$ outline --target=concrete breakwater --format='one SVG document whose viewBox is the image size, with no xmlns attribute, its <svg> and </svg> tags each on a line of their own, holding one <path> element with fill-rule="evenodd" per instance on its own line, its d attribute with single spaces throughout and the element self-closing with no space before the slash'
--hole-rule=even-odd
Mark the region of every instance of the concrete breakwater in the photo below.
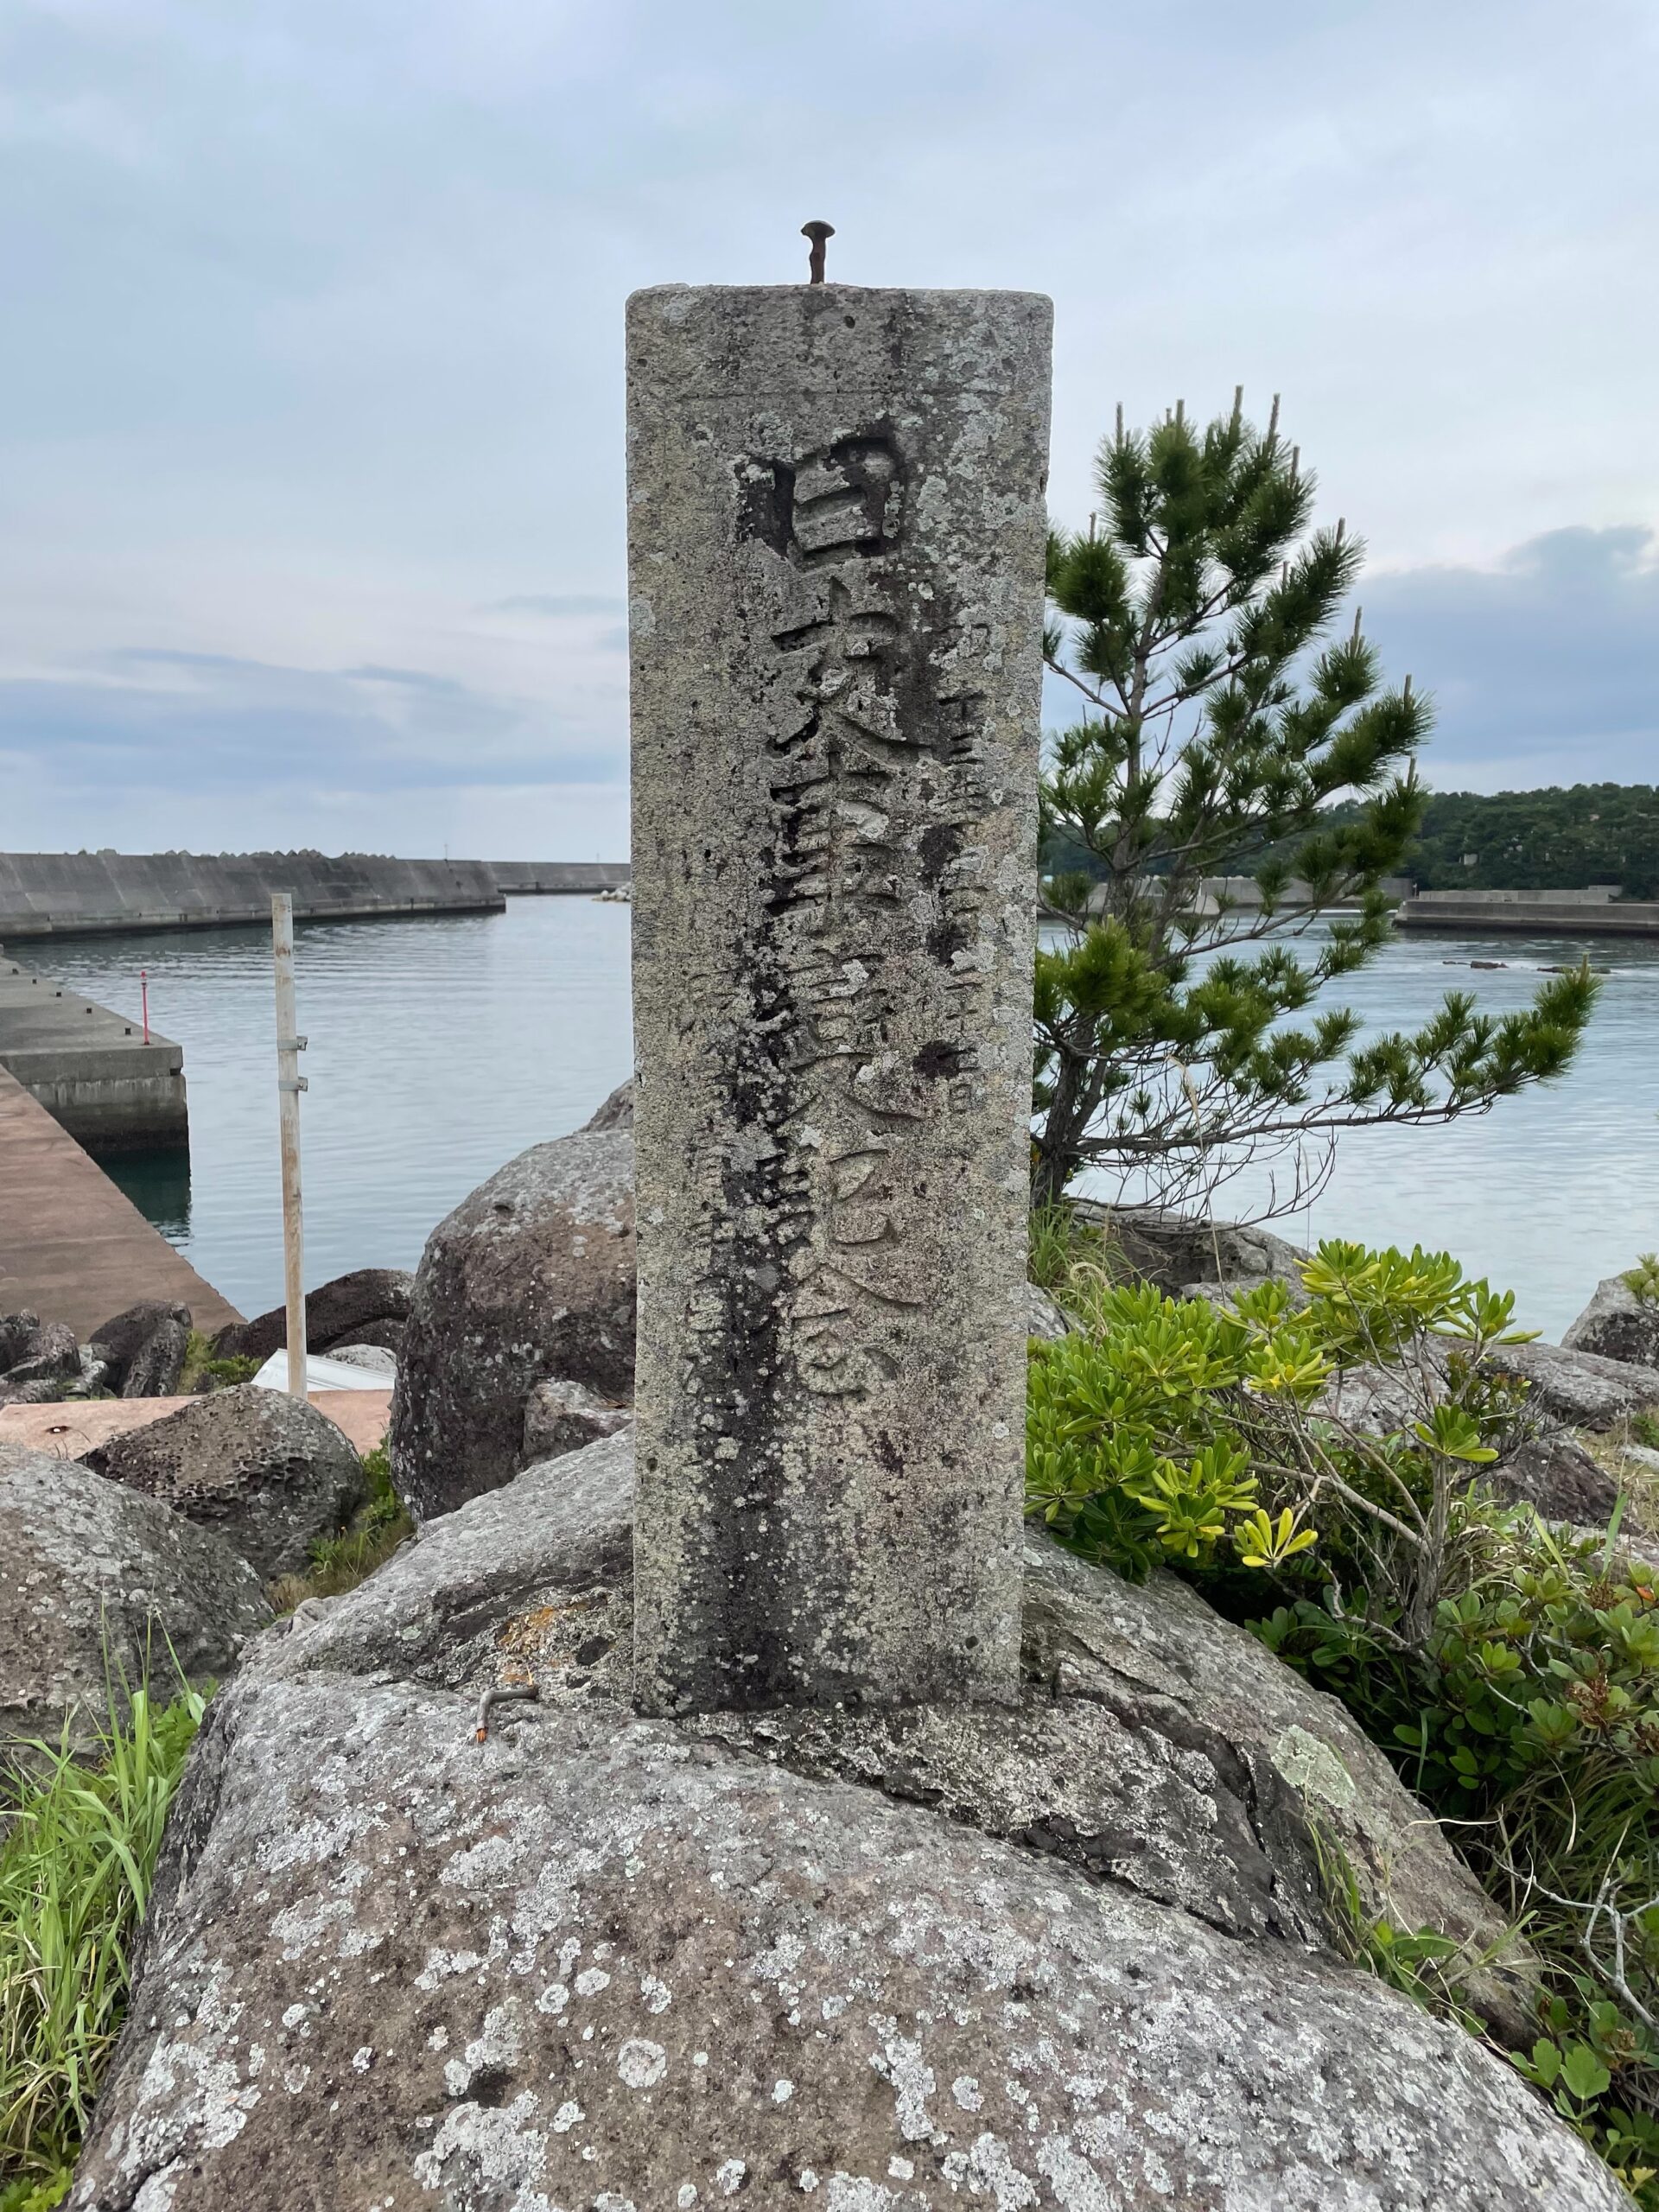
<svg viewBox="0 0 1659 2212">
<path fill-rule="evenodd" d="M 1395 911 L 1395 919 L 1402 929 L 1456 932 L 1519 932 L 1527 934 L 1635 936 L 1659 939 L 1659 902 L 1625 902 L 1605 891 L 1517 891 L 1420 893 L 1403 900 Z"/>
<path fill-rule="evenodd" d="M 270 922 L 271 893 L 290 892 L 296 918 L 312 919 L 504 911 L 505 896 L 488 865 L 479 861 L 405 859 L 354 854 L 330 856 L 311 851 L 198 855 L 182 852 L 137 855 L 105 852 L 0 855 L 0 944 L 34 938 L 167 927 L 207 927 Z"/>
<path fill-rule="evenodd" d="M 629 863 L 575 862 L 493 861 L 485 863 L 500 891 L 508 895 L 590 895 L 620 889 L 630 883 L 632 870 Z"/>
<path fill-rule="evenodd" d="M 141 1022 L 109 1010 L 0 957 L 0 1065 L 79 1143 L 95 1152 L 185 1145 L 189 1134 L 181 1047 L 151 1030 L 147 1039 Z"/>
</svg>

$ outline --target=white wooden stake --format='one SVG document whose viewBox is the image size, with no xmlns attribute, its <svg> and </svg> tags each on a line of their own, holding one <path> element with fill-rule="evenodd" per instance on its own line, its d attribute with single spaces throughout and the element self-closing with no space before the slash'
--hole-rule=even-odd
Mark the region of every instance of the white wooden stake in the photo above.
<svg viewBox="0 0 1659 2212">
<path fill-rule="evenodd" d="M 308 1086 L 298 1071 L 298 1055 L 308 1041 L 296 1033 L 292 894 L 277 893 L 271 899 L 276 1022 L 277 1074 L 283 1228 L 288 1387 L 289 1394 L 303 1399 L 308 1396 L 300 1145 L 300 1094 Z"/>
</svg>

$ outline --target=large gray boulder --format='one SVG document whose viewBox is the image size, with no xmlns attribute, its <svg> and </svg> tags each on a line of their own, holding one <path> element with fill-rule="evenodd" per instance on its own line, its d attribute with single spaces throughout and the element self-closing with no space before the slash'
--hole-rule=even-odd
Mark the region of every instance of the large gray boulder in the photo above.
<svg viewBox="0 0 1659 2212">
<path fill-rule="evenodd" d="M 334 1279 L 308 1294 L 305 1300 L 307 1346 L 311 1352 L 323 1352 L 343 1342 L 373 1342 L 397 1351 L 408 1315 L 413 1277 L 406 1269 L 362 1268 Z M 214 1356 L 254 1357 L 262 1363 L 287 1343 L 286 1306 L 277 1306 L 248 1322 L 229 1325 L 214 1338 Z"/>
<path fill-rule="evenodd" d="M 144 1300 L 102 1324 L 89 1340 L 88 1349 L 103 1368 L 103 1384 L 121 1397 L 169 1396 L 177 1389 L 188 1351 L 192 1319 L 189 1306 L 175 1302 Z"/>
<path fill-rule="evenodd" d="M 81 1455 L 95 1471 L 143 1495 L 156 1498 L 221 1537 L 267 1581 L 306 1570 L 313 1541 L 338 1532 L 365 1494 L 359 1458 L 344 1433 L 314 1407 L 283 1392 L 245 1385 L 192 1402 L 175 1414 L 118 1437 Z"/>
<path fill-rule="evenodd" d="M 1510 1450 L 1490 1470 L 1491 1484 L 1505 1501 L 1531 1503 L 1546 1520 L 1591 1528 L 1607 1526 L 1619 1492 L 1619 1485 L 1586 1447 L 1569 1433 L 1551 1425 L 1541 1427 Z"/>
<path fill-rule="evenodd" d="M 0 1745 L 18 1739 L 57 1740 L 67 1722 L 73 1740 L 84 1740 L 105 1713 L 111 1690 L 119 1708 L 149 1675 L 164 1702 L 177 1687 L 173 1661 L 198 1685 L 231 1672 L 245 1642 L 270 1621 L 271 1611 L 258 1577 L 219 1540 L 167 1508 L 73 1463 L 41 1452 L 0 1445 Z"/>
<path fill-rule="evenodd" d="M 1495 1348 L 1487 1357 L 1487 1364 L 1497 1371 L 1527 1381 L 1536 1405 L 1567 1426 L 1605 1430 L 1634 1413 L 1659 1404 L 1659 1372 L 1651 1367 L 1541 1341 Z"/>
<path fill-rule="evenodd" d="M 1027 1700 L 1017 1711 L 920 1707 L 864 1714 L 806 1708 L 688 1723 L 687 1728 L 817 1777 L 840 1777 L 949 1809 L 954 1817 L 1097 1871 L 1230 1932 L 1324 1943 L 1316 1827 L 1348 1856 L 1371 1908 L 1412 1929 L 1430 1923 L 1479 1952 L 1503 1944 L 1496 1910 L 1384 1759 L 1341 1709 L 1171 1576 L 1135 1587 L 1033 1535 L 1027 1546 L 1025 1607 Z M 630 1432 L 525 1471 L 513 1484 L 434 1522 L 370 1582 L 250 1662 L 258 1673 L 327 1674 L 451 1690 L 486 1682 L 503 1654 L 534 1672 L 542 1701 L 626 1707 L 631 1643 L 632 1436 Z M 1525 1953 L 1516 1951 L 1478 1984 L 1486 2007 L 1517 2032 L 1524 2027 L 1530 1986 Z"/>
<path fill-rule="evenodd" d="M 1564 1348 L 1659 1370 L 1659 1301 L 1639 1299 L 1621 1274 L 1599 1281 L 1590 1304 L 1563 1334 Z"/>
<path fill-rule="evenodd" d="M 71 2212 L 213 2212 L 238 2202 L 290 2212 L 353 2200 L 504 2212 L 814 2202 L 847 2212 L 920 2212 L 960 2202 L 1136 2212 L 1267 2212 L 1268 2207 L 1611 2212 L 1624 2201 L 1604 2168 L 1503 2061 L 1296 1933 L 1308 1893 L 1275 1871 L 1297 1801 L 1267 1762 L 1220 1774 L 1236 1703 L 1262 1688 L 1236 1645 L 1188 1675 L 1116 1639 L 1108 1576 L 1039 1552 L 1037 1653 L 1050 1676 L 1018 1713 L 942 1715 L 931 1745 L 913 1741 L 914 1716 L 849 1716 L 855 1732 L 807 1743 L 757 1714 L 740 1743 L 713 1726 L 638 1720 L 626 1704 L 628 1440 L 619 1436 L 552 1464 L 438 1522 L 368 1584 L 261 1649 L 211 1712 L 168 1827 L 129 2015 L 71 2196 Z M 1002 1762 L 1022 1718 L 1086 1727 L 1096 1708 L 1108 1733 L 1079 1737 L 1065 1783 L 1079 1834 L 1110 1805 L 1119 1828 L 1091 1853 L 1040 1810 L 1055 1777 Z M 1313 1694 L 1282 1671 L 1302 1734 L 1282 1754 L 1313 1789 L 1360 1789 Z M 1167 1842 L 1226 1881 L 1179 1904 L 1156 1893 L 1179 1870 L 1136 1879 L 1161 1743 Z M 536 1670 L 541 1701 L 499 1708 L 478 1741 L 474 1694 L 506 1662 Z M 1133 1752 L 1110 1698 L 1161 1718 L 1120 1789 L 1110 1759 Z M 1170 1614 L 1166 1641 L 1198 1635 L 1197 1619 Z M 967 1764 L 976 1719 L 986 1728 L 976 1779 Z M 1170 1594 L 1158 1585 L 1125 1601 L 1157 1611 Z M 955 1789 L 932 1794 L 948 1747 Z M 900 1772 L 895 1742 L 925 1764 Z"/>
<path fill-rule="evenodd" d="M 524 1151 L 473 1193 L 432 1232 L 417 1271 L 391 1412 L 390 1439 L 394 1481 L 418 1518 L 441 1515 L 510 1480 L 524 1465 L 526 1416 L 536 1386 L 548 1377 L 569 1381 L 611 1404 L 632 1398 L 636 1288 L 632 1135 L 625 1127 L 586 1130 Z"/>
</svg>

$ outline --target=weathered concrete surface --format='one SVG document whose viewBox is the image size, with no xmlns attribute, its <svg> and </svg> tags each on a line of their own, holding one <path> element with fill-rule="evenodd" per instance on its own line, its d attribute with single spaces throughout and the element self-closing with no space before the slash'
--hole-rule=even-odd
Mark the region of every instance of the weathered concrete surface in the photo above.
<svg viewBox="0 0 1659 2212">
<path fill-rule="evenodd" d="M 652 1712 L 861 1698 L 1006 1695 L 1015 1679 L 1031 978 L 1051 304 L 1035 295 L 868 290 L 827 287 L 646 290 L 628 305 L 630 564 L 640 1301 L 638 1700 Z"/>
<path fill-rule="evenodd" d="M 267 1581 L 306 1570 L 313 1541 L 338 1533 L 364 1495 L 365 1482 L 359 1456 L 337 1426 L 308 1403 L 281 1392 L 245 1385 L 188 1402 L 179 1412 L 97 1445 L 84 1456 L 95 1471 L 145 1496 L 156 1497 L 222 1538 Z"/>
<path fill-rule="evenodd" d="M 505 899 L 484 862 L 306 852 L 231 855 L 126 855 L 107 851 L 71 854 L 0 854 L 0 944 L 31 938 L 143 929 L 251 924 L 270 928 L 271 893 L 290 892 L 296 918 L 385 918 L 407 914 L 502 911 Z"/>
<path fill-rule="evenodd" d="M 270 1608 L 257 1575 L 221 1541 L 162 1505 L 49 1454 L 0 1444 L 0 1744 L 18 1739 L 56 1740 L 67 1720 L 75 1738 L 85 1739 L 103 1716 L 111 1691 L 119 1709 L 125 1692 L 153 1675 L 161 1701 L 170 1700 L 175 1687 L 173 1660 L 198 1684 L 226 1675 L 234 1666 L 245 1643 L 270 1620 Z"/>
<path fill-rule="evenodd" d="M 1659 1301 L 1638 1299 L 1620 1274 L 1599 1281 L 1591 1302 L 1563 1334 L 1562 1348 L 1659 1370 Z"/>
<path fill-rule="evenodd" d="M 1089 2212 L 1613 2212 L 1624 2200 L 1578 2138 L 1483 2046 L 1281 1928 L 1224 1933 L 1224 1899 L 1166 1904 L 1114 1864 L 1066 1863 L 1046 1838 L 989 1834 L 958 1806 L 911 1803 L 891 1760 L 857 1781 L 798 1771 L 767 1726 L 847 1725 L 838 1757 L 874 1731 L 920 1726 L 921 1714 L 746 1714 L 644 1722 L 625 1709 L 629 1440 L 613 1437 L 439 1519 L 365 1586 L 257 1649 L 211 1712 L 168 1829 L 130 2012 L 69 2202 L 73 2212 L 321 2212 L 343 2201 L 482 2212 L 664 2212 L 734 2197 L 866 2212 L 939 2212 L 966 2204 Z M 1263 1847 L 1202 1810 L 1236 1704 L 1258 1702 L 1255 1678 L 1211 1697 L 1230 1655 L 1196 1663 L 1212 1715 L 1181 1707 L 1181 1678 L 1129 1643 L 1103 1656 L 1097 1596 L 1114 1578 L 1060 1559 L 1042 1632 L 1057 1701 L 1083 1724 L 1109 1675 L 1168 1732 L 1168 1786 L 1191 1793 L 1170 1843 L 1262 1893 Z M 1344 1765 L 1319 1730 L 1331 1705 L 1281 1668 L 1281 1698 L 1312 1725 L 1282 1757 L 1318 1797 Z M 932 1718 L 960 1745 L 982 1726 L 986 1802 L 1034 1786 L 998 1763 L 1012 1712 L 983 1705 Z M 477 1681 L 526 1662 L 541 1676 L 541 1705 L 499 1707 L 483 1745 L 473 1739 Z M 751 1729 L 761 1757 L 698 1732 Z M 1194 1621 L 1172 1619 L 1165 1643 L 1205 1643 Z M 1067 1786 L 1086 1793 L 1091 1754 L 1077 1754 Z"/>
<path fill-rule="evenodd" d="M 28 1306 L 45 1319 L 65 1322 L 84 1338 L 111 1314 L 143 1298 L 161 1298 L 188 1306 L 199 1327 L 209 1332 L 241 1317 L 143 1217 L 83 1149 L 10 1075 L 0 1069 L 0 1311 Z"/>
<path fill-rule="evenodd" d="M 15 1077 L 79 1143 L 102 1152 L 188 1144 L 188 1108 L 181 1048 L 152 1030 L 148 1042 L 138 1018 L 124 1016 L 0 957 L 0 1066 Z"/>
<path fill-rule="evenodd" d="M 609 1402 L 629 1399 L 633 1386 L 635 1295 L 633 1139 L 626 1128 L 588 1128 L 525 1151 L 474 1192 L 432 1232 L 416 1273 L 393 1401 L 391 1443 L 394 1481 L 419 1518 L 440 1515 L 510 1479 L 525 1463 L 525 1420 L 534 1388 L 550 1376 L 573 1381 Z"/>
</svg>

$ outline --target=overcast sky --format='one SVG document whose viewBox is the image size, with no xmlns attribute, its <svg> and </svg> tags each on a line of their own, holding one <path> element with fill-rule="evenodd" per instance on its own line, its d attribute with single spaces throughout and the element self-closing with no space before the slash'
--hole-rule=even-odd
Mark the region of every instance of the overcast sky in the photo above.
<svg viewBox="0 0 1659 2212">
<path fill-rule="evenodd" d="M 849 281 L 1040 288 L 1057 302 L 1053 505 L 1068 523 L 1087 514 L 1090 452 L 1119 398 L 1140 419 L 1180 397 L 1200 413 L 1284 394 L 1284 423 L 1322 478 L 1322 511 L 1367 537 L 1366 626 L 1441 707 L 1426 771 L 1443 788 L 1659 778 L 1659 22 L 1650 0 L 0 0 L 0 848 L 317 846 L 518 857 L 619 855 L 626 840 L 620 328 L 626 292 L 651 282 L 792 280 L 807 216 L 835 221 L 831 272 Z"/>
</svg>

